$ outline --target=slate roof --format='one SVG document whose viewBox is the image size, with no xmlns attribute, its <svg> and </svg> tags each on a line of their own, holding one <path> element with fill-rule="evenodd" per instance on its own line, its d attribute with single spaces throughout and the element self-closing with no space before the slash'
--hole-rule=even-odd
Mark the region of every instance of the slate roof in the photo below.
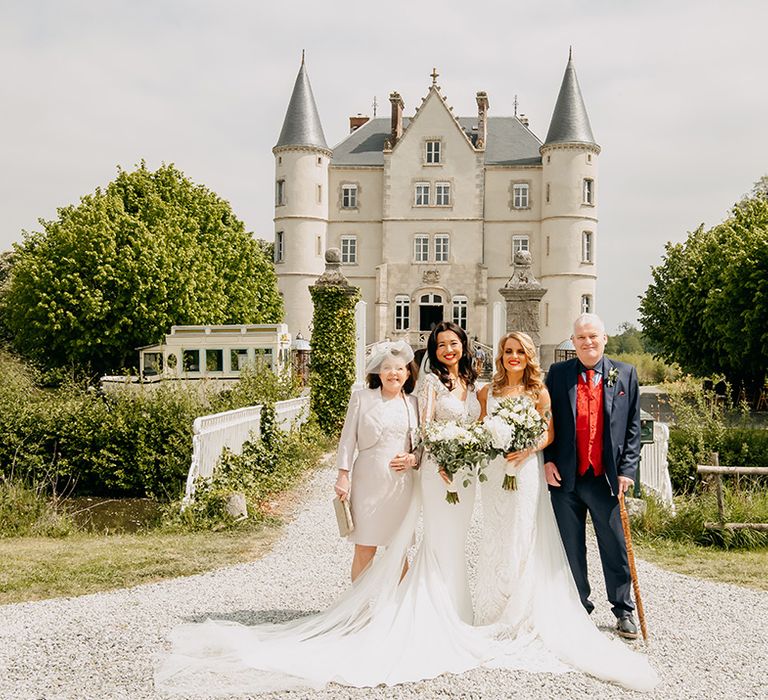
<svg viewBox="0 0 768 700">
<path fill-rule="evenodd" d="M 489 165 L 536 165 L 542 163 L 539 151 L 542 142 L 515 117 L 489 117 L 485 156 L 485 163 Z M 347 136 L 333 148 L 332 165 L 343 166 L 383 166 L 383 150 L 385 142 L 389 137 L 391 124 L 389 117 L 378 117 L 371 120 Z M 459 117 L 459 124 L 474 144 L 477 138 L 477 117 Z M 411 118 L 403 118 L 404 129 L 408 128 Z"/>
<path fill-rule="evenodd" d="M 311 146 L 328 149 L 315 101 L 303 59 L 297 76 L 282 128 L 276 147 L 287 146 Z"/>
<path fill-rule="evenodd" d="M 545 144 L 562 143 L 579 143 L 596 144 L 581 92 L 572 58 L 569 53 L 569 58 L 551 121 Z"/>
</svg>

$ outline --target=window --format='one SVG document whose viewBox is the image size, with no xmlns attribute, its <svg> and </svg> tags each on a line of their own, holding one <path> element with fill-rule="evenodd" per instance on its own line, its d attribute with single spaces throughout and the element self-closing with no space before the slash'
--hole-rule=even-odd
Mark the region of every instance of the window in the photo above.
<svg viewBox="0 0 768 700">
<path fill-rule="evenodd" d="M 513 255 L 519 252 L 530 252 L 529 243 L 529 237 L 526 235 L 513 235 L 512 240 L 512 251 Z"/>
<path fill-rule="evenodd" d="M 395 330 L 408 330 L 410 326 L 410 298 L 406 295 L 399 295 L 395 297 Z"/>
<path fill-rule="evenodd" d="M 273 364 L 272 353 L 272 348 L 258 348 L 254 350 L 255 362 L 258 367 L 267 367 L 271 368 Z"/>
<path fill-rule="evenodd" d="M 441 142 L 438 140 L 426 141 L 426 147 L 425 162 L 428 164 L 437 164 L 441 163 Z"/>
<path fill-rule="evenodd" d="M 357 264 L 357 238 L 353 235 L 346 235 L 341 237 L 341 263 L 346 264 Z"/>
<path fill-rule="evenodd" d="M 594 205 L 594 180 L 586 177 L 583 181 L 583 204 Z"/>
<path fill-rule="evenodd" d="M 581 300 L 581 313 L 592 313 L 593 309 L 592 308 L 592 295 L 582 295 Z"/>
<path fill-rule="evenodd" d="M 513 184 L 513 207 L 516 209 L 523 209 L 529 207 L 529 185 L 524 183 L 520 183 L 516 184 Z"/>
<path fill-rule="evenodd" d="M 275 233 L 274 254 L 274 263 L 280 263 L 284 262 L 285 243 L 283 231 L 279 231 Z"/>
<path fill-rule="evenodd" d="M 429 183 L 417 183 L 415 187 L 415 206 L 429 206 L 429 199 L 430 187 Z"/>
<path fill-rule="evenodd" d="M 323 161 L 321 156 L 318 156 L 317 159 L 316 164 L 319 166 L 321 166 Z"/>
<path fill-rule="evenodd" d="M 205 351 L 206 357 L 206 372 L 223 372 L 223 350 L 219 349 L 208 349 Z"/>
<path fill-rule="evenodd" d="M 322 203 L 323 199 L 322 198 L 323 195 L 322 190 L 322 185 L 318 183 L 317 188 L 317 202 L 318 204 Z"/>
<path fill-rule="evenodd" d="M 545 326 L 548 327 L 549 325 L 549 303 L 545 303 Z"/>
<path fill-rule="evenodd" d="M 441 182 L 435 184 L 436 190 L 436 205 L 441 206 L 445 206 L 450 205 L 450 183 Z"/>
<path fill-rule="evenodd" d="M 546 203 L 550 203 L 551 188 L 550 183 L 546 183 Z"/>
<path fill-rule="evenodd" d="M 587 154 L 587 163 L 590 164 L 592 163 L 592 156 L 591 154 Z"/>
<path fill-rule="evenodd" d="M 582 262 L 587 263 L 593 263 L 593 233 L 589 231 L 584 231 L 582 234 Z"/>
<path fill-rule="evenodd" d="M 276 198 L 275 202 L 276 206 L 280 206 L 285 205 L 285 180 L 281 179 L 276 181 L 276 192 L 275 196 Z"/>
<path fill-rule="evenodd" d="M 230 367 L 232 372 L 239 372 L 246 366 L 248 359 L 248 353 L 247 349 L 230 349 Z"/>
<path fill-rule="evenodd" d="M 342 208 L 357 208 L 357 185 L 353 184 L 342 186 Z"/>
<path fill-rule="evenodd" d="M 316 255 L 320 257 L 323 253 L 322 246 L 322 238 L 319 234 L 316 238 Z"/>
<path fill-rule="evenodd" d="M 414 258 L 415 262 L 428 262 L 429 258 L 429 236 L 425 234 L 416 234 L 414 241 Z"/>
<path fill-rule="evenodd" d="M 466 296 L 455 296 L 453 299 L 453 310 L 452 317 L 453 323 L 465 330 L 467 329 L 467 317 L 468 301 Z"/>
<path fill-rule="evenodd" d="M 546 237 L 546 256 L 549 256 L 550 254 L 550 237 L 548 234 Z"/>
<path fill-rule="evenodd" d="M 148 352 L 144 354 L 144 376 L 150 376 L 162 374 L 163 368 L 163 356 L 161 352 Z"/>
<path fill-rule="evenodd" d="M 435 234 L 435 262 L 449 262 L 449 234 Z"/>
<path fill-rule="evenodd" d="M 185 349 L 182 353 L 182 362 L 183 370 L 187 372 L 200 372 L 200 350 L 196 349 L 191 350 Z"/>
</svg>

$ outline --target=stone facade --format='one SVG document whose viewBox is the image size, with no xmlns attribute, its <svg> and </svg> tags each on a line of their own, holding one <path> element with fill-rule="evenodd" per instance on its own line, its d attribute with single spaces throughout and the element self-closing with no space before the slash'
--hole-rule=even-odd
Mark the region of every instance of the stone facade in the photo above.
<svg viewBox="0 0 768 700">
<path fill-rule="evenodd" d="M 285 202 L 276 206 L 275 226 L 283 245 L 276 265 L 290 332 L 310 335 L 311 305 L 307 288 L 322 271 L 325 247 L 340 248 L 342 268 L 350 283 L 360 288 L 367 305 L 368 343 L 387 338 L 405 338 L 416 347 L 423 346 L 431 324 L 440 319 L 457 320 L 482 342 L 491 343 L 492 303 L 503 300 L 500 291 L 512 275 L 515 250 L 530 251 L 533 274 L 547 291 L 540 306 L 541 351 L 545 367 L 552 362 L 554 347 L 570 335 L 572 320 L 587 306 L 595 312 L 597 205 L 597 161 L 600 151 L 591 134 L 570 58 L 548 138 L 542 144 L 522 117 L 489 117 L 489 98 L 483 91 L 477 94 L 478 114 L 457 119 L 435 80 L 412 117 L 404 117 L 402 99 L 396 92 L 391 95 L 392 118 L 365 120 L 354 116 L 350 135 L 330 151 L 318 137 L 314 143 L 281 143 L 275 148 L 277 180 L 284 180 Z M 302 121 L 290 108 L 285 123 Z"/>
</svg>

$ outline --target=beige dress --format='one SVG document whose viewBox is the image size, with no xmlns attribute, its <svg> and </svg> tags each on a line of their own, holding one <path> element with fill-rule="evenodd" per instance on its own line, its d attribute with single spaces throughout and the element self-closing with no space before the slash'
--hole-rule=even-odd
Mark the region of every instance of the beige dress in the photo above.
<svg viewBox="0 0 768 700">
<path fill-rule="evenodd" d="M 416 398 L 409 396 L 384 401 L 380 389 L 361 389 L 352 395 L 337 453 L 337 468 L 349 470 L 351 483 L 350 502 L 355 527 L 348 540 L 356 544 L 375 546 L 387 546 L 407 514 L 413 491 L 413 470 L 395 471 L 388 464 L 396 454 L 411 450 L 410 430 L 415 430 L 418 424 Z"/>
</svg>

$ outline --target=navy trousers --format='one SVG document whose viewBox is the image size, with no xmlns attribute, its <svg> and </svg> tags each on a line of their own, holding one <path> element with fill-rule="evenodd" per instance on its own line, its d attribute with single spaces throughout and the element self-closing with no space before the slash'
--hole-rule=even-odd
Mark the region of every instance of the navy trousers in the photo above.
<svg viewBox="0 0 768 700">
<path fill-rule="evenodd" d="M 566 492 L 556 488 L 550 490 L 552 504 L 569 563 L 582 603 L 589 614 L 595 607 L 589 598 L 591 591 L 588 578 L 586 542 L 586 515 L 588 511 L 595 530 L 603 571 L 608 599 L 617 618 L 632 612 L 635 608 L 631 598 L 631 578 L 617 497 L 612 495 L 609 484 L 604 476 L 595 477 L 591 468 L 583 477 L 577 477 L 574 491 Z"/>
</svg>

